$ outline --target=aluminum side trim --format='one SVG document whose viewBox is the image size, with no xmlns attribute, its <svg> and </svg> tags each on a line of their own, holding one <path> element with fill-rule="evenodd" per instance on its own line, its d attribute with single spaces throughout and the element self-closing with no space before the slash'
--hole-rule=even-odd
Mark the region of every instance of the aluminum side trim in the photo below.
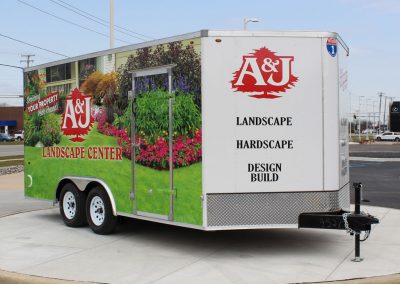
<svg viewBox="0 0 400 284">
<path fill-rule="evenodd" d="M 121 212 L 117 212 L 118 216 L 122 216 L 131 218 L 154 222 L 164 224 L 172 225 L 182 227 L 190 228 L 192 229 L 205 230 L 205 228 L 199 225 L 188 224 L 184 223 L 177 222 L 166 220 L 155 218 L 144 216 L 126 213 Z"/>
</svg>

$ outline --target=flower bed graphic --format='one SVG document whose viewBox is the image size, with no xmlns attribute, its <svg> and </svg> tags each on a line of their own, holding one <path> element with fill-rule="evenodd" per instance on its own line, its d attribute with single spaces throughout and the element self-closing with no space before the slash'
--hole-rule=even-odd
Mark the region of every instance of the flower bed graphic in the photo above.
<svg viewBox="0 0 400 284">
<path fill-rule="evenodd" d="M 148 138 L 136 134 L 135 143 L 140 145 L 137 150 L 136 157 L 136 161 L 142 165 L 157 169 L 168 169 L 169 165 L 169 147 L 167 139 L 163 136 L 159 136 L 154 143 L 148 143 Z M 202 137 L 201 129 L 196 129 L 193 138 L 186 137 L 182 135 L 175 137 L 173 141 L 173 164 L 175 168 L 183 167 L 201 161 L 202 153 L 201 145 Z M 111 124 L 106 122 L 104 111 L 101 111 L 94 117 L 98 123 L 97 127 L 98 131 L 104 135 L 118 137 L 117 144 L 122 147 L 123 155 L 129 159 L 132 157 L 131 146 L 131 139 L 125 129 L 118 129 Z"/>
</svg>

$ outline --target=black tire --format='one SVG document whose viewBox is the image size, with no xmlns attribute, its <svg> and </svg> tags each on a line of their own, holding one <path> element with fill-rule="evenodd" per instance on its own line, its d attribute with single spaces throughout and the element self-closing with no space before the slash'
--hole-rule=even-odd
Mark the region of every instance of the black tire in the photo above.
<svg viewBox="0 0 400 284">
<path fill-rule="evenodd" d="M 376 139 L 377 141 L 381 141 L 381 137 L 377 137 Z"/>
<path fill-rule="evenodd" d="M 115 230 L 118 220 L 117 216 L 113 215 L 111 203 L 109 198 L 105 190 L 102 187 L 98 186 L 92 189 L 89 193 L 86 202 L 86 211 L 87 221 L 92 230 L 97 234 L 106 235 L 111 233 Z"/>
<path fill-rule="evenodd" d="M 394 140 L 395 142 L 399 142 L 400 140 L 399 136 L 398 138 L 397 136 Z"/>
<path fill-rule="evenodd" d="M 70 183 L 66 183 L 61 190 L 59 201 L 59 206 L 61 215 L 65 224 L 70 227 L 78 227 L 82 226 L 86 224 L 85 199 L 85 194 L 76 188 L 74 184 Z"/>
</svg>

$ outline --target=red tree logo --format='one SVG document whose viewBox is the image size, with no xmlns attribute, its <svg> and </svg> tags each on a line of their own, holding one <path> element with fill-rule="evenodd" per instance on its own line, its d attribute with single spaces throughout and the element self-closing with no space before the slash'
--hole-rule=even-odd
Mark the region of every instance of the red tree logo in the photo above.
<svg viewBox="0 0 400 284">
<path fill-rule="evenodd" d="M 87 135 L 91 128 L 94 122 L 94 119 L 91 113 L 91 96 L 84 96 L 84 94 L 80 92 L 78 88 L 75 88 L 70 95 L 66 100 L 66 105 L 65 110 L 62 116 L 61 131 L 66 135 L 73 135 L 76 137 L 70 138 L 71 141 L 76 142 L 82 142 L 86 140 L 79 136 Z"/>
<path fill-rule="evenodd" d="M 282 97 L 276 93 L 284 92 L 294 86 L 294 83 L 298 81 L 298 78 L 292 74 L 292 63 L 294 60 L 294 56 L 279 56 L 265 47 L 263 47 L 243 57 L 242 65 L 238 71 L 234 72 L 234 78 L 231 82 L 235 92 L 241 92 L 252 93 L 249 97 L 258 98 L 270 98 L 268 99 Z"/>
</svg>

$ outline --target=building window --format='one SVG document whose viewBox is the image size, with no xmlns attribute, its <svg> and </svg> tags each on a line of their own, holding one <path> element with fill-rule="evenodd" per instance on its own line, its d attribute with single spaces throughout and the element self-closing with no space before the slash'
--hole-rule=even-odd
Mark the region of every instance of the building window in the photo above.
<svg viewBox="0 0 400 284">
<path fill-rule="evenodd" d="M 51 67 L 46 68 L 46 81 L 47 83 L 65 80 L 71 79 L 71 63 L 66 63 L 68 64 L 63 64 Z"/>
<path fill-rule="evenodd" d="M 80 86 L 89 76 L 89 75 L 95 71 L 96 71 L 96 58 L 88 58 L 90 59 L 80 60 L 79 63 L 79 78 Z"/>
<path fill-rule="evenodd" d="M 60 85 L 47 87 L 47 93 L 56 92 L 58 92 L 60 95 L 60 97 L 68 96 L 70 94 L 71 88 L 71 84 L 64 84 Z"/>
</svg>

